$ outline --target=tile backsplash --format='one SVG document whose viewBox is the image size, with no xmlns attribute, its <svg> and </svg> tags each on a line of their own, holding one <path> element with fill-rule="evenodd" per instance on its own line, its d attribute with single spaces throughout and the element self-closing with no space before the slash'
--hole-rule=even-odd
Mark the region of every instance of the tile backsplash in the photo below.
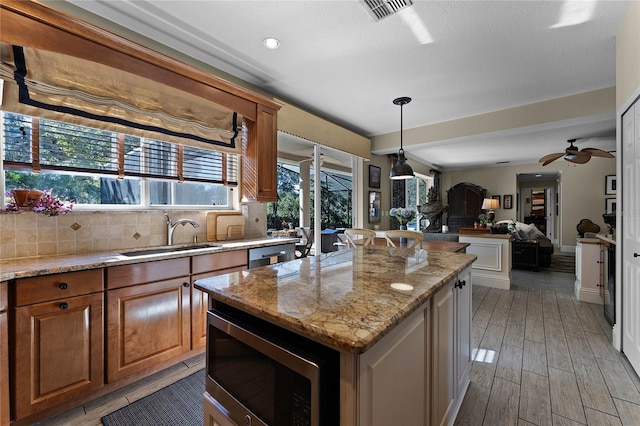
<svg viewBox="0 0 640 426">
<path fill-rule="evenodd" d="M 110 251 L 135 248 L 167 245 L 167 234 L 165 218 L 161 209 L 151 211 L 106 211 L 102 212 L 74 211 L 64 215 L 54 217 L 28 212 L 0 214 L 0 258 L 7 259 L 47 255 L 78 254 L 90 252 Z M 171 210 L 167 212 L 173 221 L 184 218 L 190 219 L 199 223 L 200 227 L 194 228 L 190 225 L 178 226 L 174 233 L 174 244 L 192 243 L 195 234 L 199 242 L 206 242 L 206 211 L 184 210 Z M 261 203 L 242 203 L 249 215 L 245 220 L 245 239 L 266 236 L 266 205 Z"/>
</svg>

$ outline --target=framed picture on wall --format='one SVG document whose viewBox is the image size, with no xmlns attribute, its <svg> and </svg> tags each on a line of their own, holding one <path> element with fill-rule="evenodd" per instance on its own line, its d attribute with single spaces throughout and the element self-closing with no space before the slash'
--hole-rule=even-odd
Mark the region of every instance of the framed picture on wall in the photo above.
<svg viewBox="0 0 640 426">
<path fill-rule="evenodd" d="M 381 168 L 377 166 L 371 165 L 369 165 L 369 187 L 374 188 L 380 188 L 381 182 Z"/>
<path fill-rule="evenodd" d="M 380 210 L 381 200 L 381 192 L 375 191 L 369 191 L 369 223 L 379 223 L 381 219 L 380 218 L 381 214 Z"/>
<path fill-rule="evenodd" d="M 605 178 L 605 194 L 608 195 L 616 195 L 617 185 L 616 175 L 607 175 Z"/>
<path fill-rule="evenodd" d="M 608 212 L 615 212 L 616 210 L 616 198 L 606 198 L 605 201 L 605 211 Z"/>
<path fill-rule="evenodd" d="M 504 195 L 503 200 L 503 209 L 511 209 L 512 207 L 512 195 Z"/>
</svg>

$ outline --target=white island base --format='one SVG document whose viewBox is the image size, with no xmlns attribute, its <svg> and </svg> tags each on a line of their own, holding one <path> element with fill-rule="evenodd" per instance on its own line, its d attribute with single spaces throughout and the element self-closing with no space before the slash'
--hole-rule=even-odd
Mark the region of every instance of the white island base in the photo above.
<svg viewBox="0 0 640 426">
<path fill-rule="evenodd" d="M 345 352 L 341 353 L 341 426 L 436 425 L 450 425 L 454 422 L 469 384 L 469 377 L 471 365 L 471 268 L 467 268 L 463 273 L 442 288 L 418 310 L 412 314 L 370 349 L 361 355 Z"/>
</svg>

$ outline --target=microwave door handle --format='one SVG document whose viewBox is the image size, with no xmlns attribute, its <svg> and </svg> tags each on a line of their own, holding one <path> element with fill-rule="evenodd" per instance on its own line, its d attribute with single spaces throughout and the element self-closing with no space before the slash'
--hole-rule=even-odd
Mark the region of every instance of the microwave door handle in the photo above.
<svg viewBox="0 0 640 426">
<path fill-rule="evenodd" d="M 280 251 L 276 253 L 262 255 L 262 258 L 269 258 L 282 255 L 287 253 L 284 251 Z"/>
<path fill-rule="evenodd" d="M 300 374 L 310 378 L 317 378 L 318 374 L 319 366 L 315 363 L 285 349 L 280 347 L 264 338 L 253 333 L 221 317 L 210 311 L 209 313 L 212 317 L 214 326 L 230 336 L 244 343 L 283 365 L 285 365 Z"/>
</svg>

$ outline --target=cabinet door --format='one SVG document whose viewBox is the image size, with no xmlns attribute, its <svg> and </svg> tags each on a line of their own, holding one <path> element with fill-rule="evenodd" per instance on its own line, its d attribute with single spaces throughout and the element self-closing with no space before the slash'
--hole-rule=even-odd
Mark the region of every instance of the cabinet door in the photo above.
<svg viewBox="0 0 640 426">
<path fill-rule="evenodd" d="M 41 410 L 69 400 L 81 397 L 103 385 L 103 292 L 16 308 L 15 331 L 15 375 L 18 379 L 14 385 L 15 417 L 19 419 Z"/>
<path fill-rule="evenodd" d="M 456 342 L 458 346 L 456 353 L 457 364 L 456 367 L 457 383 L 456 398 L 458 403 L 464 398 L 464 394 L 469 384 L 472 352 L 471 337 L 471 309 L 472 291 L 471 270 L 467 269 L 463 273 L 459 275 L 458 279 L 455 297 L 456 305 Z"/>
<path fill-rule="evenodd" d="M 449 419 L 453 414 L 456 395 L 455 358 L 456 347 L 455 342 L 455 305 L 454 282 L 452 281 L 437 292 L 433 298 L 432 307 L 432 338 L 433 346 L 432 393 L 433 397 L 432 408 L 432 425 L 445 425 L 449 423 Z"/>
<path fill-rule="evenodd" d="M 360 356 L 359 365 L 360 424 L 370 426 L 402 425 L 407 426 L 425 426 L 428 409 L 427 371 L 428 361 L 427 333 L 428 325 L 428 307 L 414 313 L 400 324 L 390 333 L 378 342 L 370 349 Z"/>
<path fill-rule="evenodd" d="M 248 137 L 243 139 L 242 172 L 242 198 L 262 202 L 277 202 L 277 111 L 273 109 L 258 104 L 257 109 L 256 122 L 247 121 Z"/>
<path fill-rule="evenodd" d="M 3 377 L 0 381 L 0 425 L 4 425 L 9 424 L 9 372 L 8 349 L 7 292 L 7 282 L 0 282 L 0 377 Z"/>
<path fill-rule="evenodd" d="M 246 264 L 232 268 L 230 268 L 192 276 L 191 305 L 191 330 L 192 334 L 191 339 L 193 349 L 205 346 L 206 342 L 207 322 L 208 300 L 208 294 L 194 287 L 193 284 L 196 280 L 200 279 L 233 272 L 246 270 Z"/>
<path fill-rule="evenodd" d="M 189 276 L 185 277 L 111 290 L 107 291 L 107 381 L 112 382 L 170 359 L 190 350 L 190 283 Z"/>
</svg>

